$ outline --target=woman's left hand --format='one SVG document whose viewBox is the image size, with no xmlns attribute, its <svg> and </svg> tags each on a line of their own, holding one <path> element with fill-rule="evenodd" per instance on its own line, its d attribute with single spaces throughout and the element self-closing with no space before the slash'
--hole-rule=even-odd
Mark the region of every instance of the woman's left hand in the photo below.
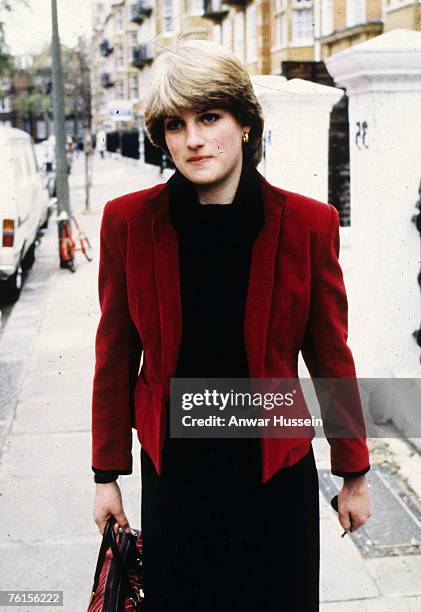
<svg viewBox="0 0 421 612">
<path fill-rule="evenodd" d="M 350 479 L 345 479 L 342 488 L 339 492 L 338 497 L 338 507 L 339 521 L 344 530 L 349 531 L 354 531 L 363 526 L 371 515 L 371 505 L 368 488 L 368 481 L 366 475 Z"/>
</svg>

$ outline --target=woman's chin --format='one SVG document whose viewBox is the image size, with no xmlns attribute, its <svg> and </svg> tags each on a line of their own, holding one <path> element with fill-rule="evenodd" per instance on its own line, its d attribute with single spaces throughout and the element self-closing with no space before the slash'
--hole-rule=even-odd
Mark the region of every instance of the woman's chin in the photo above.
<svg viewBox="0 0 421 612">
<path fill-rule="evenodd" d="M 197 167 L 193 167 L 187 166 L 180 170 L 181 173 L 192 182 L 203 185 L 211 184 L 219 182 L 223 177 L 224 173 L 216 171 L 211 168 Z"/>
</svg>

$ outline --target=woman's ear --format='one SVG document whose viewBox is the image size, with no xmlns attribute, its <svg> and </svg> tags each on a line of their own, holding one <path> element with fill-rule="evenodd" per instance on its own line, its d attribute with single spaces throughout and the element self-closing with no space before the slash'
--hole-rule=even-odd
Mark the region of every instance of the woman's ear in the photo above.
<svg viewBox="0 0 421 612">
<path fill-rule="evenodd" d="M 247 134 L 250 135 L 251 127 L 251 125 L 241 125 L 242 132 Z"/>
</svg>

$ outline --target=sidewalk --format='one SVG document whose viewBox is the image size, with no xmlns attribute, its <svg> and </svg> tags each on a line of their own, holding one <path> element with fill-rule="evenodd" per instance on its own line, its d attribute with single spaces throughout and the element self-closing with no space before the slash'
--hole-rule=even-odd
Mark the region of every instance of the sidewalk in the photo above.
<svg viewBox="0 0 421 612">
<path fill-rule="evenodd" d="M 77 612 L 85 610 L 88 602 L 100 539 L 91 515 L 94 490 L 90 469 L 90 414 L 91 388 L 94 358 L 94 338 L 98 321 L 97 276 L 100 219 L 104 203 L 114 196 L 161 182 L 157 169 L 111 159 L 95 160 L 91 214 L 83 214 L 83 159 L 75 161 L 71 181 L 73 206 L 93 245 L 95 260 L 88 264 L 79 253 L 76 274 L 58 268 L 57 231 L 53 221 L 40 247 L 39 260 L 48 272 L 43 275 L 44 289 L 39 295 L 28 276 L 20 302 L 15 306 L 0 339 L 0 364 L 12 351 L 16 352 L 16 338 L 21 338 L 18 348 L 29 356 L 23 365 L 16 405 L 5 418 L 5 437 L 0 459 L 0 588 L 11 590 L 64 590 L 64 611 Z M 341 528 L 333 511 L 321 494 L 321 532 L 322 536 L 321 587 L 321 612 L 414 612 L 421 609 L 421 554 L 411 554 L 364 559 L 351 537 L 340 538 Z M 421 476 L 416 480 L 412 474 L 421 475 L 421 459 L 399 440 L 393 440 L 386 452 L 381 444 L 373 456 L 381 458 L 385 451 L 389 461 L 396 463 L 421 498 Z M 135 439 L 134 457 L 135 475 L 119 478 L 127 514 L 133 527 L 139 526 L 139 446 Z M 314 446 L 320 471 L 329 470 L 328 447 L 324 440 L 316 440 Z M 28 303 L 37 306 L 28 313 Z"/>
</svg>

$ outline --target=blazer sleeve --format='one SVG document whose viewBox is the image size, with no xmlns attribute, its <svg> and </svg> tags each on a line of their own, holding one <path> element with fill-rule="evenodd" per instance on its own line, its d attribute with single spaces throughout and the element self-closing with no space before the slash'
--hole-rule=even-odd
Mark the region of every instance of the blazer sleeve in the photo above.
<svg viewBox="0 0 421 612">
<path fill-rule="evenodd" d="M 320 406 L 326 436 L 330 445 L 331 471 L 338 476 L 349 476 L 362 474 L 369 470 L 370 466 L 363 413 L 357 381 L 353 356 L 347 343 L 348 333 L 348 305 L 342 270 L 339 263 L 340 238 L 339 231 L 339 216 L 337 210 L 329 204 L 329 215 L 326 232 L 323 238 L 317 262 L 313 269 L 312 278 L 310 313 L 302 347 L 302 354 L 313 381 Z M 346 435 L 340 436 L 341 431 L 346 431 Z"/>
<path fill-rule="evenodd" d="M 116 471 L 120 474 L 130 474 L 132 470 L 132 431 L 134 408 L 134 391 L 139 369 L 142 351 L 142 344 L 136 328 L 130 316 L 127 295 L 125 269 L 123 256 L 124 248 L 119 248 L 118 241 L 123 242 L 125 229 L 108 202 L 104 209 L 100 232 L 100 252 L 98 282 L 98 292 L 101 313 L 95 340 L 95 364 L 92 399 L 92 470 Z"/>
</svg>

